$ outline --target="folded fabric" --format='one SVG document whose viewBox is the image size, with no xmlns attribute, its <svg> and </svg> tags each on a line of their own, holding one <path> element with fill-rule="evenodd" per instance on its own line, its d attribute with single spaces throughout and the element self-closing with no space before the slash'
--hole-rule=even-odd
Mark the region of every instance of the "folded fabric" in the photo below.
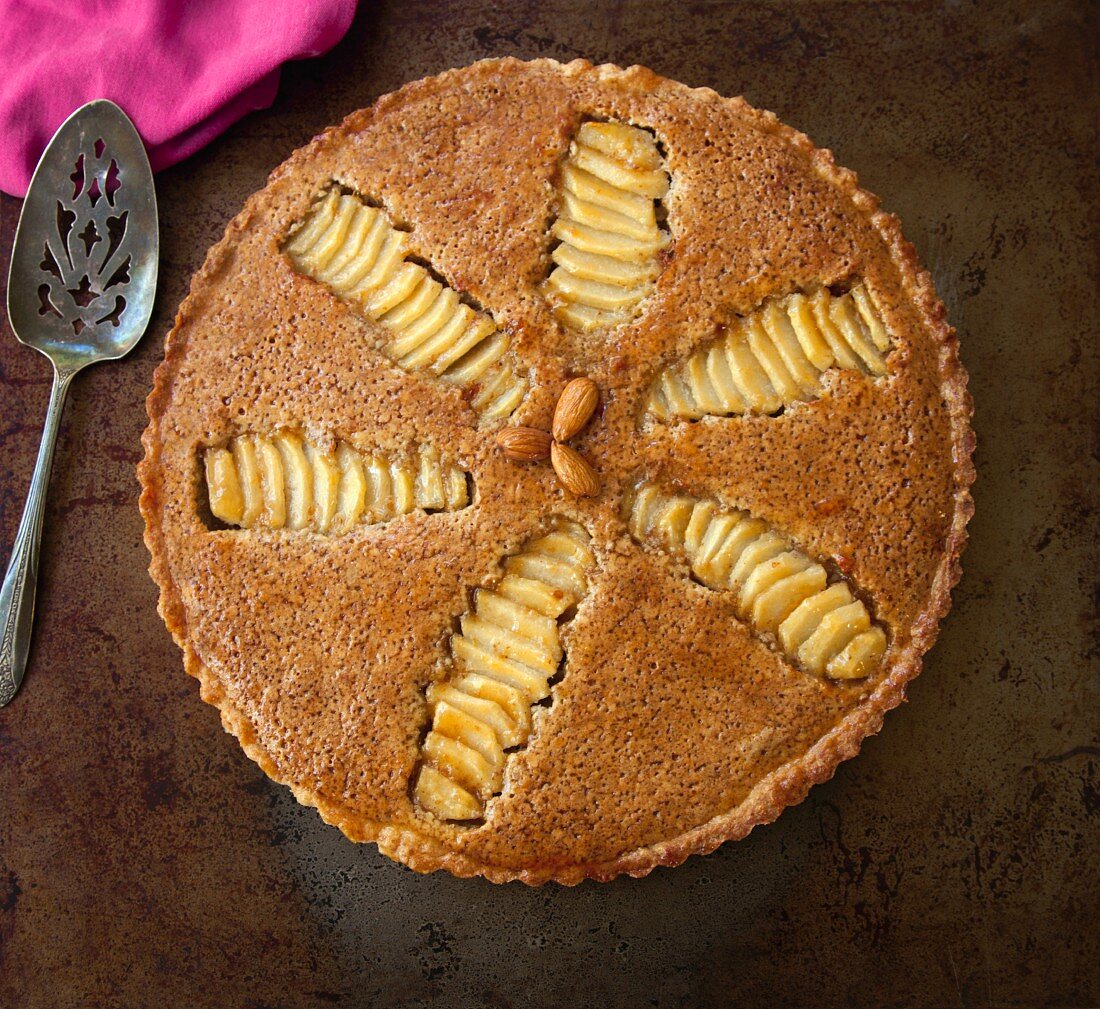
<svg viewBox="0 0 1100 1009">
<path fill-rule="evenodd" d="M 17 196 L 24 196 L 37 161 L 58 126 L 77 108 L 95 98 L 110 98 L 128 113 L 146 143 L 154 172 L 189 156 L 250 111 L 270 105 L 275 97 L 282 62 L 322 54 L 346 33 L 355 10 L 355 0 L 33 0 L 0 0 L 0 51 L 4 72 L 0 77 L 0 189 Z"/>
</svg>

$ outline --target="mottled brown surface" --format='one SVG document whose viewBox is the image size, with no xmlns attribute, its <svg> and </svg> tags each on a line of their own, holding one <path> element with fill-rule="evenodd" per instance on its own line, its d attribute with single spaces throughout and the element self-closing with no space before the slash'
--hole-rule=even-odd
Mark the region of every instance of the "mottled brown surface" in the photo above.
<svg viewBox="0 0 1100 1009">
<path fill-rule="evenodd" d="M 123 365 L 99 367 L 77 381 L 61 440 L 47 521 L 37 645 L 23 691 L 0 719 L 0 1004 L 18 1006 L 616 1005 L 696 1006 L 790 1004 L 1092 1006 L 1100 1000 L 1095 931 L 1098 808 L 1094 627 L 1096 463 L 1087 403 L 1096 399 L 1095 232 L 1095 17 L 1064 3 L 1034 7 L 764 7 L 623 5 L 592 13 L 586 5 L 546 4 L 501 13 L 472 4 L 367 8 L 334 55 L 290 70 L 276 108 L 256 115 L 191 162 L 159 177 L 163 243 L 161 298 L 149 340 Z M 834 150 L 903 220 L 959 327 L 977 406 L 979 507 L 955 608 L 906 709 L 825 787 L 749 839 L 642 881 L 539 891 L 406 873 L 326 827 L 246 761 L 196 694 L 155 614 L 133 478 L 146 393 L 168 321 L 206 249 L 270 169 L 318 129 L 411 78 L 500 53 L 645 63 L 674 78 L 745 96 Z M 0 340 L 0 531 L 10 544 L 33 459 L 48 386 L 47 364 L 6 336 Z M 6 255 L 19 205 L 2 201 Z"/>
</svg>

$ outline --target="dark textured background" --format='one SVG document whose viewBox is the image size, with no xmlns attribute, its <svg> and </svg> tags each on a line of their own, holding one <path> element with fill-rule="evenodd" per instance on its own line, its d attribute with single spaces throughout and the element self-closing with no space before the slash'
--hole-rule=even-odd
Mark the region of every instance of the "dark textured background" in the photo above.
<svg viewBox="0 0 1100 1009">
<path fill-rule="evenodd" d="M 1097 7 L 1080 3 L 585 4 L 579 1 L 365 4 L 347 39 L 328 57 L 288 68 L 275 108 L 251 116 L 196 158 L 158 177 L 162 235 L 161 292 L 147 341 L 123 364 L 96 367 L 77 379 L 60 439 L 46 522 L 36 645 L 23 691 L 0 715 L 0 1007 L 38 1007 L 611 1006 L 1097 1006 L 1100 1002 L 1097 931 L 1100 798 L 1096 629 L 1097 175 Z M 661 73 L 765 106 L 833 151 L 896 213 L 934 274 L 962 340 L 977 408 L 978 507 L 955 608 L 907 706 L 829 783 L 747 840 L 640 881 L 537 890 L 413 874 L 341 836 L 260 774 L 202 703 L 157 615 L 135 499 L 144 401 L 170 319 L 205 251 L 274 165 L 328 124 L 410 79 L 503 53 L 646 64 Z M 0 332 L 0 541 L 12 542 L 49 393 L 48 364 Z M 1 256 L 9 252 L 20 203 L 3 197 Z"/>
</svg>

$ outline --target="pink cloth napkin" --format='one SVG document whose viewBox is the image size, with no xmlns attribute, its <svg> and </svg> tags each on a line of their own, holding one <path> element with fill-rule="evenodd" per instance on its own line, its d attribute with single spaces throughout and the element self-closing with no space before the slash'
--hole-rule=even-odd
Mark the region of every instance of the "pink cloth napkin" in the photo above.
<svg viewBox="0 0 1100 1009">
<path fill-rule="evenodd" d="M 188 157 L 250 111 L 270 105 L 275 97 L 282 62 L 322 54 L 348 31 L 357 0 L 54 0 L 0 0 L 0 189 L 17 196 L 25 195 L 36 162 L 58 126 L 78 107 L 95 98 L 111 98 L 131 117 L 145 142 L 155 171 Z"/>
</svg>

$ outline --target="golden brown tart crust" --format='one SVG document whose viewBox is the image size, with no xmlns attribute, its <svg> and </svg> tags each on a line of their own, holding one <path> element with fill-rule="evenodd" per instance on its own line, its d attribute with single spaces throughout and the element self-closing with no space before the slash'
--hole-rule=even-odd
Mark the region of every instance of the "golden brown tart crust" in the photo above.
<svg viewBox="0 0 1100 1009">
<path fill-rule="evenodd" d="M 901 228 L 833 157 L 765 111 L 631 67 L 492 60 L 409 84 L 316 138 L 279 167 L 211 250 L 176 318 L 149 399 L 141 503 L 161 611 L 203 693 L 253 760 L 340 829 L 414 868 L 532 883 L 639 876 L 743 836 L 831 776 L 903 699 L 948 610 L 972 509 L 972 409 L 954 330 Z M 292 266 L 281 246 L 333 179 L 384 209 L 411 233 L 413 252 L 506 329 L 531 388 L 510 422 L 548 428 L 556 397 L 571 375 L 589 375 L 602 389 L 601 413 L 573 443 L 600 471 L 600 495 L 582 501 L 563 492 L 548 465 L 508 463 L 460 389 L 396 368 L 382 352 L 386 333 Z M 474 587 L 492 582 L 501 562 L 554 517 L 582 524 L 596 558 L 584 598 L 563 632 L 566 666 L 527 746 L 509 757 L 505 791 L 474 826 L 442 822 L 414 806 L 410 792 L 428 719 L 424 690 L 447 669 L 449 639 Z M 623 494 L 641 478 L 751 511 L 848 576 L 890 634 L 883 668 L 866 680 L 836 682 L 799 671 L 737 618 L 730 598 L 692 581 L 682 559 L 632 541 L 622 516 Z M 326 438 L 359 437 L 395 456 L 425 442 L 452 454 L 471 475 L 477 495 L 469 508 L 358 527 L 340 536 L 212 528 L 201 506 L 201 451 L 245 432 L 273 432 L 289 426 Z M 782 414 L 654 423 L 641 412 L 656 371 L 712 340 L 721 325 L 775 295 L 856 280 L 873 290 L 895 343 L 884 378 L 833 371 L 820 398 L 788 407 Z M 667 205 L 671 239 L 655 289 L 633 323 L 584 334 L 559 324 L 544 296 L 560 165 L 585 119 L 628 121 L 656 132 L 673 182 Z"/>
</svg>

